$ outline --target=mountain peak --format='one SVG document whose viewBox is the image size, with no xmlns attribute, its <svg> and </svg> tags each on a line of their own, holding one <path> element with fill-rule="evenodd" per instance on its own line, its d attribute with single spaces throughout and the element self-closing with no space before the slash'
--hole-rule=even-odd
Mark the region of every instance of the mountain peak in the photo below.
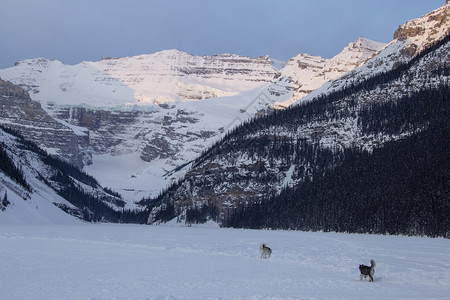
<svg viewBox="0 0 450 300">
<path fill-rule="evenodd" d="M 169 50 L 165 50 L 159 51 L 154 53 L 154 55 L 160 55 L 175 56 L 179 56 L 179 55 L 183 56 L 188 55 L 188 56 L 192 55 L 186 52 L 182 51 L 181 51 L 177 49 L 167 49 Z"/>
<path fill-rule="evenodd" d="M 337 61 L 341 61 L 350 62 L 358 66 L 363 63 L 386 45 L 385 43 L 378 42 L 370 40 L 361 36 L 356 40 L 348 44 L 339 54 L 332 58 L 332 60 Z"/>
<path fill-rule="evenodd" d="M 349 44 L 356 44 L 362 46 L 360 47 L 370 48 L 373 50 L 378 50 L 386 45 L 385 43 L 374 41 L 361 36 L 354 42 Z"/>
</svg>

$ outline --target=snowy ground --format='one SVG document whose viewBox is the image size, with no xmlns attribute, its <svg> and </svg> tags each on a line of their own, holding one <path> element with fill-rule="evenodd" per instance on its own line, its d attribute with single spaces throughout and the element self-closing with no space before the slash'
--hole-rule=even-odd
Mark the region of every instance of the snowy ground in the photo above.
<svg viewBox="0 0 450 300">
<path fill-rule="evenodd" d="M 58 225 L 10 225 L 0 224 L 0 259 L 1 299 L 450 299 L 450 240 L 391 236 L 298 232 L 241 230 L 200 227 L 149 226 L 98 224 Z M 374 259 L 377 264 L 374 282 L 360 281 L 358 267 L 360 263 L 369 264 L 370 259 Z M 272 258 L 265 260 L 260 259 L 258 250 L 260 242 L 266 242 L 273 250 Z"/>
</svg>

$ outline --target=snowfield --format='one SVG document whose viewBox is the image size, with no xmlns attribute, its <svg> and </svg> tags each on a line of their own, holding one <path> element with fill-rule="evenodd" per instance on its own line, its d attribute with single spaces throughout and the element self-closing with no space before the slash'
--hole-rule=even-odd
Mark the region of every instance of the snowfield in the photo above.
<svg viewBox="0 0 450 300">
<path fill-rule="evenodd" d="M 8 299 L 361 299 L 450 299 L 450 240 L 413 237 L 303 232 L 225 229 L 214 227 L 192 227 L 103 224 L 47 225 L 16 225 L 0 224 L 0 257 L 1 299 Z M 359 281 L 359 263 L 369 264 L 370 258 L 377 262 L 374 282 Z M 272 255 L 267 261 L 259 258 L 259 246 L 262 241 L 273 249 Z"/>
</svg>

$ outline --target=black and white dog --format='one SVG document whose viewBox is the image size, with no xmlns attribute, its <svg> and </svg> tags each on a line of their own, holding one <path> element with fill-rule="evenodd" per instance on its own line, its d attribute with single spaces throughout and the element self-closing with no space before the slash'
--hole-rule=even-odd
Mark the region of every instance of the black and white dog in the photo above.
<svg viewBox="0 0 450 300">
<path fill-rule="evenodd" d="M 375 271 L 375 269 L 374 269 L 376 265 L 375 261 L 373 259 L 369 262 L 371 262 L 371 266 L 367 266 L 362 264 L 360 266 L 359 264 L 360 276 L 360 280 L 361 280 L 364 278 L 362 277 L 367 278 L 368 275 L 370 277 L 369 282 L 373 282 L 374 279 L 373 278 Z"/>
<path fill-rule="evenodd" d="M 265 243 L 262 243 L 260 246 L 260 248 L 261 258 L 265 259 L 270 257 L 272 252 L 272 250 L 268 247 L 267 247 Z"/>
</svg>

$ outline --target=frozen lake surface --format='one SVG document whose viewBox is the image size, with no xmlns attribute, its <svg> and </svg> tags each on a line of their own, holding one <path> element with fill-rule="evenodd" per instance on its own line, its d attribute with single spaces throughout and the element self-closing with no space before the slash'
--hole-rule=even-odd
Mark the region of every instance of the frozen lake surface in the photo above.
<svg viewBox="0 0 450 300">
<path fill-rule="evenodd" d="M 450 240 L 413 237 L 301 232 L 224 229 L 213 227 L 190 227 L 101 224 L 56 225 L 10 225 L 0 224 L 0 257 L 1 299 L 8 299 L 355 299 L 450 299 Z M 358 264 L 369 264 L 370 258 L 377 262 L 374 282 L 360 281 Z M 259 258 L 259 246 L 264 241 L 273 251 L 272 256 L 265 261 Z"/>
</svg>

